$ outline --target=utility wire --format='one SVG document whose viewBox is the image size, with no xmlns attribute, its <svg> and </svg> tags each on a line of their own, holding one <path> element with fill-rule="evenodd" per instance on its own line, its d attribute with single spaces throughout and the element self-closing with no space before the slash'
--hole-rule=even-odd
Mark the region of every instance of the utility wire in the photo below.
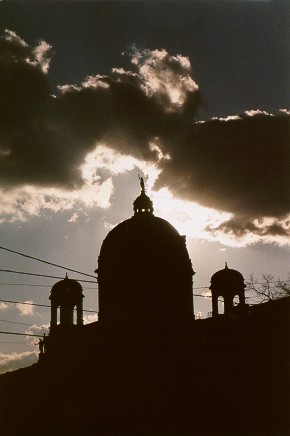
<svg viewBox="0 0 290 436">
<path fill-rule="evenodd" d="M 12 345 L 16 344 L 27 345 L 27 344 L 26 342 L 22 342 L 6 341 L 0 341 L 0 344 L 14 344 Z"/>
<path fill-rule="evenodd" d="M 52 306 L 41 304 L 40 304 L 25 302 L 18 301 L 4 300 L 0 299 L 0 302 L 8 303 L 19 304 L 29 305 L 34 306 L 50 308 Z M 83 312 L 98 313 L 97 311 L 89 310 L 85 310 L 84 308 Z"/>
<path fill-rule="evenodd" d="M 0 302 L 9 303 L 19 304 L 35 306 L 42 307 L 49 307 L 47 308 L 51 307 L 48 305 L 40 304 L 25 302 L 18 301 L 4 300 L 1 299 Z"/>
<path fill-rule="evenodd" d="M 0 269 L 0 272 L 6 272 L 20 274 L 34 276 L 35 276 L 58 279 L 63 279 L 63 277 L 47 275 L 17 271 L 13 270 Z M 290 282 L 290 280 L 278 280 L 280 281 L 264 282 L 257 282 L 254 284 L 268 284 L 266 283 L 273 284 L 286 283 Z M 48 285 L 38 285 L 18 284 L 0 283 L 0 285 L 16 285 L 42 287 L 51 287 Z M 87 280 L 78 279 L 79 282 L 93 283 L 97 285 L 98 285 L 97 281 L 93 281 Z M 209 287 L 207 286 L 203 286 L 199 287 L 195 287 L 191 288 L 194 290 L 203 289 L 209 289 Z M 246 286 L 246 289 L 251 290 L 250 284 Z M 95 288 L 83 288 L 86 289 L 97 289 Z M 200 294 L 196 294 L 197 297 Z"/>
<path fill-rule="evenodd" d="M 6 283 L 0 282 L 0 285 L 11 286 L 18 286 L 35 287 L 43 287 L 50 288 L 53 286 L 51 285 L 38 284 L 34 284 L 16 283 Z M 97 288 L 86 287 L 86 286 L 82 288 L 84 289 L 91 290 L 97 290 Z"/>
<path fill-rule="evenodd" d="M 41 337 L 43 337 L 43 335 L 32 334 L 20 333 L 16 332 L 12 332 L 0 331 L 0 334 L 16 335 L 25 336 Z"/>
<path fill-rule="evenodd" d="M 29 326 L 29 327 L 33 326 L 33 325 L 25 323 L 19 322 L 11 321 L 0 319 L 0 322 L 4 322 L 9 323 L 22 325 Z"/>
<path fill-rule="evenodd" d="M 0 246 L 0 249 L 17 254 L 21 256 L 35 260 L 43 263 L 57 267 L 62 269 L 80 274 L 90 277 L 96 278 L 95 277 L 95 276 L 85 273 L 69 268 L 43 260 L 26 254 L 10 249 L 2 246 Z"/>
<path fill-rule="evenodd" d="M 47 275 L 40 274 L 34 273 L 30 273 L 19 271 L 12 270 L 0 269 L 1 272 L 4 272 L 13 273 L 26 275 L 44 277 L 49 278 L 60 279 L 64 279 L 63 277 Z M 79 282 L 93 283 L 96 284 L 98 283 L 95 281 L 78 279 Z"/>
</svg>

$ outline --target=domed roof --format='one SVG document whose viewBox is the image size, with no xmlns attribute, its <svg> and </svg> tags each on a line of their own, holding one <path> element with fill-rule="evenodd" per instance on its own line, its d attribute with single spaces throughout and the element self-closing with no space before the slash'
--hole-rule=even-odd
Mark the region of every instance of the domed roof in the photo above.
<svg viewBox="0 0 290 436">
<path fill-rule="evenodd" d="M 52 286 L 51 292 L 50 299 L 59 300 L 72 300 L 72 301 L 81 297 L 83 297 L 82 292 L 82 288 L 81 284 L 77 281 L 73 279 L 69 279 L 66 273 L 66 277 L 63 280 L 59 281 Z"/>
<path fill-rule="evenodd" d="M 161 218 L 154 216 L 153 211 L 153 205 L 151 199 L 145 194 L 143 178 L 139 177 L 141 182 L 141 193 L 134 202 L 134 216 L 122 222 L 112 229 L 108 234 L 104 240 L 100 252 L 98 273 L 104 267 L 118 270 L 131 267 L 140 270 L 150 270 L 145 265 L 156 265 L 161 263 L 165 264 L 169 259 L 175 259 L 177 263 L 190 264 L 190 268 L 192 269 L 190 260 L 185 245 L 185 237 L 181 236 L 175 228 L 168 222 Z"/>
<path fill-rule="evenodd" d="M 102 244 L 98 261 L 99 305 L 99 318 L 100 322 L 112 324 L 119 327 L 128 326 L 150 329 L 155 325 L 164 323 L 191 321 L 193 316 L 192 283 L 193 270 L 186 246 L 185 238 L 167 221 L 153 215 L 153 206 L 149 197 L 145 194 L 143 178 L 139 177 L 141 182 L 141 193 L 134 203 L 134 216 L 122 222 L 110 231 Z"/>
<path fill-rule="evenodd" d="M 173 236 L 174 239 L 180 235 L 177 230 L 168 222 L 162 218 L 156 217 L 152 214 L 145 215 L 143 214 L 137 215 L 122 222 L 112 229 L 104 240 L 100 252 L 100 257 L 106 256 L 107 252 L 109 256 L 115 255 L 112 249 L 120 251 L 127 251 L 131 248 L 136 248 L 137 251 L 145 245 L 148 247 L 150 240 L 156 246 L 162 241 L 168 244 Z"/>
<path fill-rule="evenodd" d="M 210 290 L 229 289 L 234 291 L 242 290 L 245 288 L 244 279 L 243 275 L 238 271 L 233 269 L 229 269 L 226 262 L 225 268 L 216 272 L 211 278 L 211 283 Z"/>
</svg>

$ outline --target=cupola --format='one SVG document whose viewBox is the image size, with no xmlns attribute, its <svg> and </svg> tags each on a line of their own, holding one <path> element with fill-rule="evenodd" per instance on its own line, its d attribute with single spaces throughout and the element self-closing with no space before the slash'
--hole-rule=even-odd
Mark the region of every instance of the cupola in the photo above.
<svg viewBox="0 0 290 436">
<path fill-rule="evenodd" d="M 216 272 L 211 278 L 211 284 L 209 288 L 212 294 L 212 313 L 215 318 L 218 314 L 218 300 L 221 296 L 224 300 L 224 314 L 229 315 L 233 312 L 234 306 L 234 298 L 237 296 L 239 299 L 239 306 L 245 306 L 245 287 L 244 278 L 242 274 L 238 271 L 233 269 L 228 268 L 227 262 L 225 264 L 225 268 Z"/>
<path fill-rule="evenodd" d="M 79 326 L 83 324 L 83 300 L 84 296 L 81 284 L 77 281 L 73 279 L 69 279 L 66 273 L 66 277 L 52 286 L 51 293 L 49 298 L 51 301 L 51 332 L 57 327 L 64 328 L 72 326 L 75 324 Z M 76 308 L 76 321 L 74 321 L 74 311 Z M 58 308 L 59 310 L 59 318 L 58 315 Z"/>
</svg>

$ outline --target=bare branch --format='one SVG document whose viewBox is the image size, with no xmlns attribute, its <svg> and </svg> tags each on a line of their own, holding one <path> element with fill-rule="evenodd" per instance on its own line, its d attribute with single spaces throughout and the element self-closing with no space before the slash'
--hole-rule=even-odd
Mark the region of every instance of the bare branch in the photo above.
<svg viewBox="0 0 290 436">
<path fill-rule="evenodd" d="M 260 304 L 265 302 L 274 300 L 285 297 L 290 296 L 290 275 L 288 276 L 289 280 L 287 281 L 276 280 L 271 274 L 263 274 L 262 282 L 257 280 L 252 273 L 249 279 L 246 283 L 246 290 L 252 294 L 249 298 L 254 300 L 256 303 Z"/>
</svg>

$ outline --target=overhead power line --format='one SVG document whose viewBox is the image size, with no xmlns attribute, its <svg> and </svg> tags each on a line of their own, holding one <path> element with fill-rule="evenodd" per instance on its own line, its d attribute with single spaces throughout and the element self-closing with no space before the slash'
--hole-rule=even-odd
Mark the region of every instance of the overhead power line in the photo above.
<svg viewBox="0 0 290 436">
<path fill-rule="evenodd" d="M 13 324 L 23 325 L 31 327 L 33 325 L 31 324 L 30 324 L 19 322 L 6 320 L 0 319 L 0 322 L 12 323 Z"/>
<path fill-rule="evenodd" d="M 42 287 L 49 288 L 53 287 L 51 285 L 37 284 L 18 283 L 6 283 L 0 282 L 0 285 L 11 286 L 17 286 L 34 287 Z M 84 286 L 83 289 L 90 290 L 97 290 L 97 288 L 89 287 Z"/>
<path fill-rule="evenodd" d="M 34 306 L 50 308 L 52 306 L 41 304 L 33 303 L 17 301 L 8 300 L 4 300 L 0 299 L 0 302 L 16 304 L 20 304 Z M 83 312 L 98 313 L 97 311 L 89 310 L 85 310 L 84 308 Z"/>
<path fill-rule="evenodd" d="M 41 337 L 43 337 L 43 335 L 32 334 L 20 333 L 16 332 L 12 332 L 0 331 L 0 334 L 16 335 L 25 336 Z"/>
<path fill-rule="evenodd" d="M 13 345 L 18 344 L 25 345 L 26 347 L 27 343 L 22 341 L 23 342 L 8 341 L 0 341 L 0 344 L 13 344 Z"/>
<path fill-rule="evenodd" d="M 95 276 L 76 270 L 66 267 L 50 262 L 45 260 L 28 255 L 11 249 L 1 246 L 0 245 L 0 249 L 28 258 L 34 260 L 53 266 L 69 271 L 73 272 L 90 277 L 96 278 L 95 277 Z"/>
<path fill-rule="evenodd" d="M 30 273 L 21 271 L 10 270 L 4 269 L 0 269 L 1 272 L 3 272 L 19 274 L 25 275 L 42 277 L 58 279 L 63 279 L 63 277 L 47 275 L 34 273 Z M 97 284 L 97 281 L 86 280 L 78 279 L 79 283 L 80 282 L 92 283 Z"/>
<path fill-rule="evenodd" d="M 33 303 L 17 301 L 7 300 L 2 300 L 1 298 L 0 302 L 8 303 L 19 304 L 35 306 L 42 307 L 49 307 L 47 308 L 51 307 L 48 305 Z"/>
</svg>

